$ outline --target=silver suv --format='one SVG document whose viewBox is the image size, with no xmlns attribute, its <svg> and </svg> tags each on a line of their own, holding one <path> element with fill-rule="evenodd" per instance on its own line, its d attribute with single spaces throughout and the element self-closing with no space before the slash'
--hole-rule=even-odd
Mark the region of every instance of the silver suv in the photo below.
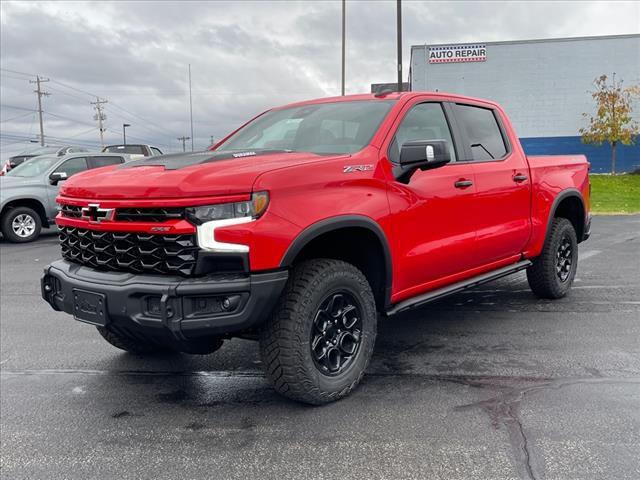
<svg viewBox="0 0 640 480">
<path fill-rule="evenodd" d="M 14 168 L 5 175 L 0 177 L 0 227 L 5 239 L 11 242 L 29 242 L 38 238 L 42 227 L 47 228 L 54 223 L 54 219 L 57 214 L 56 200 L 60 183 L 75 174 L 90 169 L 119 164 L 129 160 L 129 155 L 105 153 L 76 153 L 62 156 L 50 155 L 39 156 L 28 160 Z"/>
</svg>

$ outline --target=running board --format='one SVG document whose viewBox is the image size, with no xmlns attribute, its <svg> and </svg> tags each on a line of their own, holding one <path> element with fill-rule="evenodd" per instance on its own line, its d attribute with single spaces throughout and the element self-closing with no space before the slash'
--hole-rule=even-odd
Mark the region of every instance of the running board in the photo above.
<svg viewBox="0 0 640 480">
<path fill-rule="evenodd" d="M 386 312 L 387 316 L 393 315 L 403 311 L 418 307 L 422 305 L 444 297 L 476 286 L 517 272 L 521 270 L 525 269 L 531 265 L 531 261 L 525 260 L 512 265 L 488 272 L 472 278 L 413 297 L 398 303 Z"/>
</svg>

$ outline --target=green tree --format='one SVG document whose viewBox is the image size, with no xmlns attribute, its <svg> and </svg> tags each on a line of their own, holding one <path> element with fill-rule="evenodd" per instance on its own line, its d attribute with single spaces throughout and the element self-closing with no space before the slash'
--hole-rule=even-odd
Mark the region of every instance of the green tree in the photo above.
<svg viewBox="0 0 640 480">
<path fill-rule="evenodd" d="M 634 99 L 638 97 L 640 90 L 638 86 L 622 88 L 622 81 L 616 81 L 614 73 L 610 84 L 607 75 L 602 75 L 594 80 L 595 90 L 590 93 L 596 104 L 596 112 L 595 116 L 584 112 L 583 117 L 588 118 L 589 123 L 588 127 L 579 129 L 583 143 L 600 145 L 606 142 L 611 145 L 611 172 L 616 174 L 616 146 L 620 143 L 626 145 L 634 144 L 636 138 L 640 133 L 640 129 L 637 122 L 633 120 L 631 115 L 633 110 L 632 105 Z"/>
</svg>

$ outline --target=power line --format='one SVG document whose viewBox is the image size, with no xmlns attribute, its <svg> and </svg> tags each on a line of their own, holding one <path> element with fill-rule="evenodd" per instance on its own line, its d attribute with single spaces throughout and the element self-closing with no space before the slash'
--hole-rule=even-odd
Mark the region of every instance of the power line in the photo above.
<svg viewBox="0 0 640 480">
<path fill-rule="evenodd" d="M 1 107 L 13 109 L 22 110 L 27 110 L 33 112 L 37 112 L 37 109 L 31 109 L 23 107 L 6 104 L 0 104 Z"/>
<path fill-rule="evenodd" d="M 159 130 L 159 133 L 163 133 L 165 134 L 172 135 L 172 134 L 163 128 L 153 122 L 149 121 L 149 120 L 138 115 L 120 106 L 114 102 L 113 101 L 109 104 L 114 107 L 127 113 L 143 121 L 148 123 L 148 124 L 156 126 Z"/>
<path fill-rule="evenodd" d="M 80 121 L 79 120 L 68 117 L 61 115 L 48 112 L 42 112 L 47 115 L 55 117 L 61 119 L 76 123 L 80 125 L 91 126 L 94 128 L 96 127 L 92 125 L 92 124 Z"/>
<path fill-rule="evenodd" d="M 23 75 L 29 77 L 33 77 L 37 75 L 33 74 L 22 72 L 4 68 L 0 68 L 1 71 L 3 71 L 16 74 Z"/>
<path fill-rule="evenodd" d="M 33 112 L 27 112 L 22 114 L 0 121 L 0 123 L 4 123 L 15 120 L 16 119 L 27 116 L 28 115 L 33 115 Z"/>
</svg>

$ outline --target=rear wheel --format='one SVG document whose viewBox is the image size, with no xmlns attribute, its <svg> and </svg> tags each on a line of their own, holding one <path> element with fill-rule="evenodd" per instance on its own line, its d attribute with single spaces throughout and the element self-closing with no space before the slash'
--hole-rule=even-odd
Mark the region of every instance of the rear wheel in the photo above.
<svg viewBox="0 0 640 480">
<path fill-rule="evenodd" d="M 23 243 L 32 241 L 38 238 L 42 227 L 42 223 L 39 215 L 33 209 L 26 207 L 15 207 L 7 210 L 1 221 L 1 227 L 4 237 L 9 241 L 15 243 Z"/>
<path fill-rule="evenodd" d="M 576 232 L 571 222 L 564 218 L 555 218 L 550 229 L 541 255 L 534 260 L 532 266 L 527 269 L 527 278 L 531 289 L 540 298 L 556 299 L 564 297 L 571 288 L 577 270 L 578 256 L 578 246 Z"/>
<path fill-rule="evenodd" d="M 260 351 L 268 379 L 279 393 L 297 401 L 316 405 L 331 402 L 348 395 L 359 383 L 369 362 L 375 342 L 377 317 L 373 293 L 365 277 L 356 267 L 343 261 L 324 259 L 317 259 L 304 262 L 295 267 L 280 300 L 270 320 L 266 322 L 260 338 Z"/>
</svg>

